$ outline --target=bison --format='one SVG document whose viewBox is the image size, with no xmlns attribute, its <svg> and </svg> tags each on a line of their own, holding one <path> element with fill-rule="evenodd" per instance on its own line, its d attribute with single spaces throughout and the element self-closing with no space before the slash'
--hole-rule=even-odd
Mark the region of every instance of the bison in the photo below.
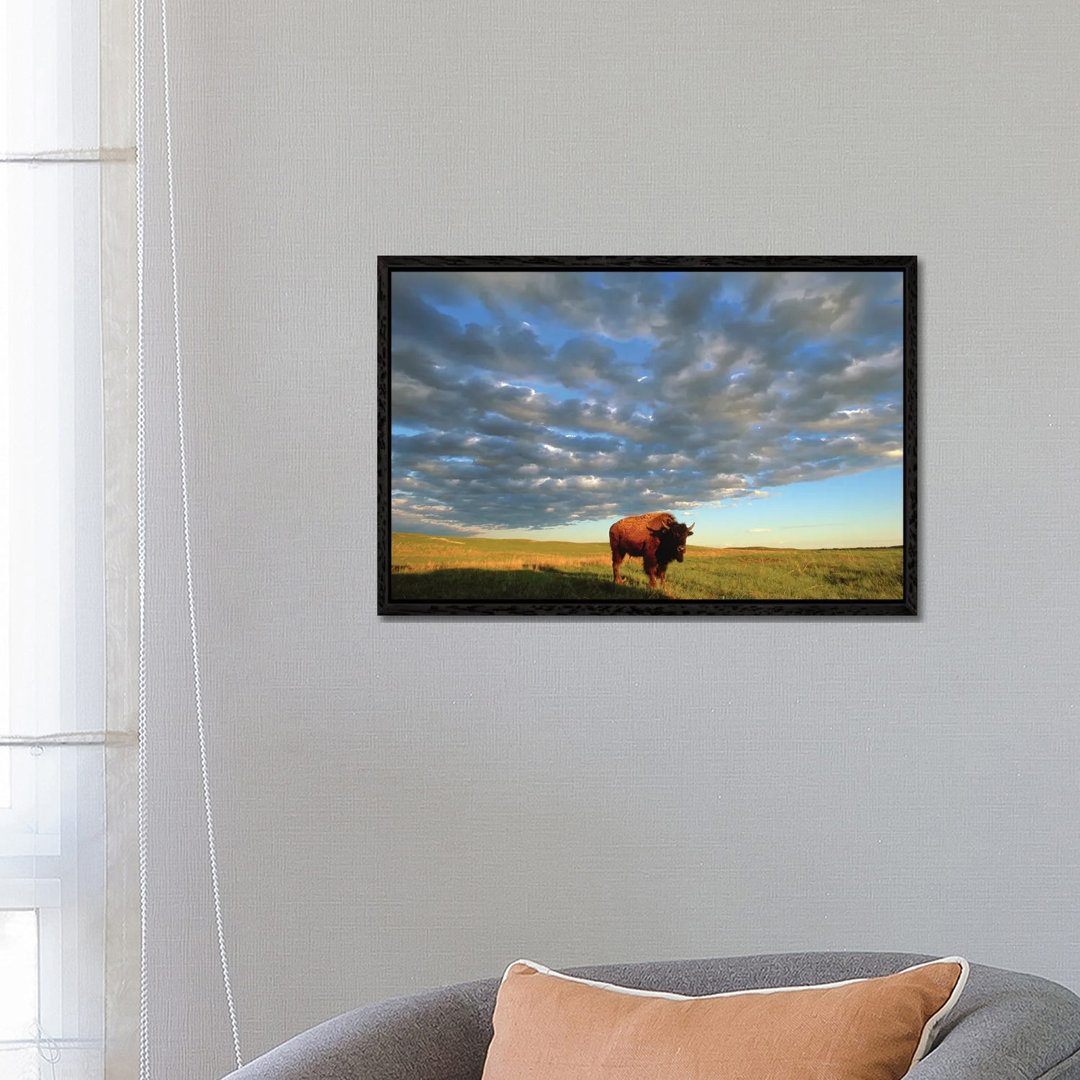
<svg viewBox="0 0 1080 1080">
<path fill-rule="evenodd" d="M 614 580 L 616 584 L 621 584 L 620 566 L 625 556 L 642 557 L 649 580 L 649 586 L 655 588 L 657 576 L 662 586 L 665 581 L 667 567 L 671 561 L 683 562 L 687 538 L 692 534 L 693 526 L 678 522 L 672 514 L 663 511 L 620 519 L 610 527 L 609 532 Z"/>
</svg>

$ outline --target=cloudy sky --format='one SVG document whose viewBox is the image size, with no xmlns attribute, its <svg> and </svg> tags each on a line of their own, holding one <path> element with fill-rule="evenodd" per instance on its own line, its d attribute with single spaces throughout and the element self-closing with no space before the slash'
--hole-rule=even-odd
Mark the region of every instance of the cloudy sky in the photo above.
<svg viewBox="0 0 1080 1080">
<path fill-rule="evenodd" d="M 394 271 L 391 276 L 391 450 L 392 528 L 396 531 L 605 540 L 608 524 L 622 516 L 666 509 L 697 525 L 694 538 L 701 544 L 806 547 L 901 543 L 902 532 L 902 275 L 898 272 L 758 272 Z"/>
</svg>

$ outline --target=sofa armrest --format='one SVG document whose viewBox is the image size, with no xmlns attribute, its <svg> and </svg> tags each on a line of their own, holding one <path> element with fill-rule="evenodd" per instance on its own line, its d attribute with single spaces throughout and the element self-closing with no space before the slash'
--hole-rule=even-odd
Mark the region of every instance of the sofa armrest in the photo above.
<svg viewBox="0 0 1080 1080">
<path fill-rule="evenodd" d="M 1066 988 L 1044 979 L 974 964 L 966 988 L 935 1040 L 935 1048 L 908 1073 L 908 1080 L 1080 1080 L 1080 1000 Z"/>
<path fill-rule="evenodd" d="M 487 1050 L 492 1036 L 491 1013 L 496 983 L 490 980 L 430 990 L 410 997 L 390 1000 L 351 1011 L 300 1034 L 229 1075 L 225 1080 L 480 1080 Z"/>
</svg>

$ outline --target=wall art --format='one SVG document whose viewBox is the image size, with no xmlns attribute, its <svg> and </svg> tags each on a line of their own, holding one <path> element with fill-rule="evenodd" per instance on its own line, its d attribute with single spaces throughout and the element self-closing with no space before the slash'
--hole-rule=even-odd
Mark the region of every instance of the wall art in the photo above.
<svg viewBox="0 0 1080 1080">
<path fill-rule="evenodd" d="M 912 616 L 916 607 L 916 257 L 425 257 L 383 256 L 378 263 L 378 613 L 385 615 L 470 616 Z"/>
</svg>

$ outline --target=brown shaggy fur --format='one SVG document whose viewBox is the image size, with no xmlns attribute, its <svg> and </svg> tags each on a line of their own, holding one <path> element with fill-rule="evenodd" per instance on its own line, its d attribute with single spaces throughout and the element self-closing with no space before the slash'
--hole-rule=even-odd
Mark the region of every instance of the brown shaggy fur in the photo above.
<svg viewBox="0 0 1080 1080">
<path fill-rule="evenodd" d="M 625 557 L 642 557 L 649 580 L 649 586 L 655 588 L 657 579 L 664 585 L 667 568 L 671 561 L 683 562 L 687 537 L 692 535 L 693 526 L 677 522 L 672 514 L 665 512 L 653 513 L 623 518 L 613 524 L 609 530 L 614 582 L 620 585 L 623 581 L 620 572 L 620 565 Z"/>
</svg>

